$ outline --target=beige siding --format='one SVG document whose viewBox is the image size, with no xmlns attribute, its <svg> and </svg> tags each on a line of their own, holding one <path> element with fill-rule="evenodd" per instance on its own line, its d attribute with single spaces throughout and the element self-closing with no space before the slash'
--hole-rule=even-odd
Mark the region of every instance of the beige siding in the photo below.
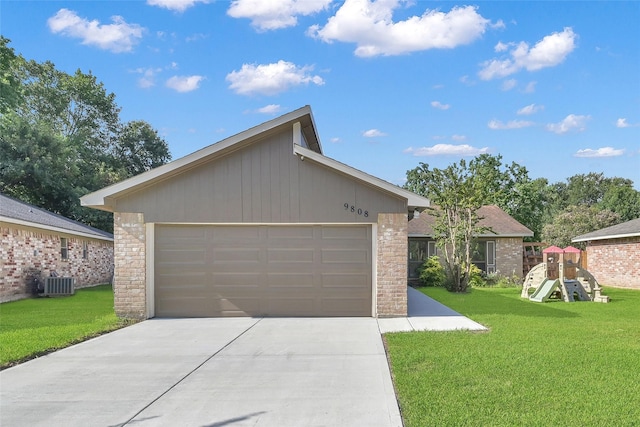
<svg viewBox="0 0 640 427">
<path fill-rule="evenodd" d="M 288 131 L 266 137 L 263 140 L 214 160 L 170 179 L 117 200 L 117 212 L 143 212 L 147 222 L 258 223 L 371 223 L 376 222 L 378 213 L 406 213 L 406 201 L 398 196 L 386 193 L 306 159 L 302 161 L 292 153 L 292 133 Z"/>
</svg>

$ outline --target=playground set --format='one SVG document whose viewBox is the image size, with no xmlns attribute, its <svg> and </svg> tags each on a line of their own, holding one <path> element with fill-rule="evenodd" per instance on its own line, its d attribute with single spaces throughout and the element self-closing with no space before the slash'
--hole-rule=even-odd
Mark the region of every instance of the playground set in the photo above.
<svg viewBox="0 0 640 427">
<path fill-rule="evenodd" d="M 543 250 L 543 262 L 532 268 L 525 278 L 521 296 L 535 302 L 542 302 L 552 300 L 562 300 L 566 302 L 583 301 L 601 302 L 605 303 L 609 302 L 609 297 L 601 294 L 602 289 L 593 275 L 579 266 L 580 250 L 570 246 L 563 249 L 556 246 L 552 246 Z"/>
</svg>

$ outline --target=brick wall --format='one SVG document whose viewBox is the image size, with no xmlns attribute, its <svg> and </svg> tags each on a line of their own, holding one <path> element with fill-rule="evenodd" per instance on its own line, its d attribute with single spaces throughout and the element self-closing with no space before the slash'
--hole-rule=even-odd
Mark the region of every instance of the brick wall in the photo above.
<svg viewBox="0 0 640 427">
<path fill-rule="evenodd" d="M 113 272 L 113 242 L 87 238 L 28 227 L 15 226 L 4 222 L 0 230 L 0 302 L 4 302 L 29 297 L 31 293 L 29 280 L 34 274 L 42 279 L 49 276 L 53 270 L 61 277 L 74 277 L 76 289 L 110 282 Z M 68 246 L 68 259 L 63 260 L 61 256 L 61 237 L 67 238 Z M 88 246 L 87 260 L 83 258 L 83 248 L 85 241 Z"/>
<path fill-rule="evenodd" d="M 407 235 L 408 221 L 406 214 L 379 214 L 377 228 L 377 316 L 382 317 L 407 316 L 407 265 L 408 239 Z"/>
<path fill-rule="evenodd" d="M 640 289 L 640 237 L 605 240 L 591 241 L 587 247 L 587 256 L 588 262 L 587 269 L 596 279 L 601 285 L 626 288 Z"/>
<path fill-rule="evenodd" d="M 143 215 L 139 213 L 114 213 L 115 262 L 114 279 L 114 304 L 116 314 L 121 317 L 143 319 L 147 318 L 146 301 L 146 232 Z"/>
<path fill-rule="evenodd" d="M 522 277 L 523 271 L 523 251 L 522 238 L 496 238 L 496 269 L 500 275 L 508 277 L 515 275 Z"/>
</svg>

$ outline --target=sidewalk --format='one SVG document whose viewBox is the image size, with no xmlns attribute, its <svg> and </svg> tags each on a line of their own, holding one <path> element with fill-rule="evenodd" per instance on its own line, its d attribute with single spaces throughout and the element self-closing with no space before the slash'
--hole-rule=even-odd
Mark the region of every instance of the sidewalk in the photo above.
<svg viewBox="0 0 640 427">
<path fill-rule="evenodd" d="M 408 309 L 408 316 L 396 318 L 379 318 L 378 321 L 379 328 L 381 333 L 394 332 L 419 331 L 447 331 L 460 330 L 483 331 L 487 330 L 487 328 L 476 322 L 460 314 L 411 287 L 407 287 Z"/>
</svg>

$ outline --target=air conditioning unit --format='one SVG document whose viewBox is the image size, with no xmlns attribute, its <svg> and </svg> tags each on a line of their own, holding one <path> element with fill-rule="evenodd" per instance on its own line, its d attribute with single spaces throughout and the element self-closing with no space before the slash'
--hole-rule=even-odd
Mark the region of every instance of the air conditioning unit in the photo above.
<svg viewBox="0 0 640 427">
<path fill-rule="evenodd" d="M 75 291 L 74 279 L 69 277 L 46 277 L 44 285 L 44 290 L 42 294 L 44 296 L 52 296 L 73 295 Z"/>
</svg>

